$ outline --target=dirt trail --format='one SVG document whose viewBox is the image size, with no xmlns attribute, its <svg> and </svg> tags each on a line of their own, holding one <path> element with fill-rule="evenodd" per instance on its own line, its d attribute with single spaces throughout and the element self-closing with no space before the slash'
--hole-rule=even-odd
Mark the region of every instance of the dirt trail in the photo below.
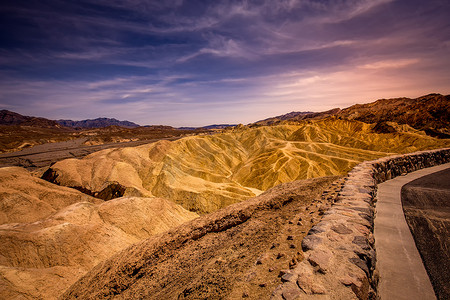
<svg viewBox="0 0 450 300">
<path fill-rule="evenodd" d="M 94 268 L 63 295 L 64 300 L 79 297 L 86 299 L 103 298 L 152 299 L 238 299 L 243 297 L 253 299 L 268 299 L 273 291 L 281 282 L 282 270 L 287 270 L 303 258 L 300 243 L 311 227 L 319 221 L 321 216 L 333 202 L 342 183 L 342 177 L 322 177 L 314 179 L 299 181 L 280 185 L 255 198 L 235 204 L 182 225 L 168 232 L 151 238 L 129 248 Z"/>
</svg>

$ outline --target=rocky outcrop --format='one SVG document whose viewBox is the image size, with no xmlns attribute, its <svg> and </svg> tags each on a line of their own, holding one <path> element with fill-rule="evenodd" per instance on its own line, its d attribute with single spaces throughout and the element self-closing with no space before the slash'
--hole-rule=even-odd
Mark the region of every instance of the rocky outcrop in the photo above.
<svg viewBox="0 0 450 300">
<path fill-rule="evenodd" d="M 450 102 L 450 95 L 429 94 L 415 99 L 405 98 L 381 99 L 374 102 L 363 104 L 357 104 L 341 110 L 337 108 L 328 111 L 315 113 L 309 112 L 293 112 L 283 115 L 270 118 L 253 123 L 253 125 L 273 125 L 285 122 L 299 122 L 304 120 L 323 119 L 332 116 L 342 119 L 352 120 L 356 120 L 372 124 L 377 124 L 373 132 L 382 133 L 391 133 L 396 131 L 392 126 L 386 125 L 387 122 L 395 122 L 401 125 L 408 125 L 417 130 L 421 130 L 430 136 L 444 139 L 449 138 Z"/>
<path fill-rule="evenodd" d="M 376 198 L 377 184 L 401 175 L 420 169 L 445 163 L 450 161 L 450 148 L 437 150 L 423 151 L 410 154 L 387 157 L 361 163 L 352 169 L 348 176 L 337 200 L 325 214 L 320 222 L 312 228 L 302 242 L 305 259 L 291 270 L 286 271 L 282 278 L 283 283 L 279 285 L 272 295 L 272 299 L 303 299 L 311 297 L 317 294 L 326 294 L 331 299 L 375 299 L 378 280 L 378 274 L 376 268 L 376 253 L 374 245 L 373 226 Z"/>
</svg>

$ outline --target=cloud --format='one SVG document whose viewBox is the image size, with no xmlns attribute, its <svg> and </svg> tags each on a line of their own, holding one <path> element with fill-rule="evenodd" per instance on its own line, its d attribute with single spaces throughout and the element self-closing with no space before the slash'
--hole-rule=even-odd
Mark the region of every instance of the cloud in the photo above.
<svg viewBox="0 0 450 300">
<path fill-rule="evenodd" d="M 223 36 L 209 34 L 207 40 L 208 38 L 208 46 L 200 49 L 194 53 L 179 58 L 176 62 L 185 62 L 192 59 L 205 54 L 208 54 L 220 57 L 240 58 L 253 59 L 256 57 L 255 53 L 252 53 L 251 50 L 245 48 L 243 44 L 230 38 L 227 38 Z"/>
<path fill-rule="evenodd" d="M 379 61 L 362 65 L 360 68 L 367 69 L 378 69 L 397 68 L 401 68 L 415 64 L 419 62 L 419 60 L 417 59 L 399 59 L 397 60 L 389 60 Z"/>
</svg>

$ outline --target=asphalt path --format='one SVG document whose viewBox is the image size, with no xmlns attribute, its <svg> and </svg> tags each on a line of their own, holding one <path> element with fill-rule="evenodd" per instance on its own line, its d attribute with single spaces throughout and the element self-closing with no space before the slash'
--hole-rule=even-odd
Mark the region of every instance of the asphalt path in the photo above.
<svg viewBox="0 0 450 300">
<path fill-rule="evenodd" d="M 378 185 L 376 212 L 374 233 L 375 239 L 375 245 L 377 253 L 377 267 L 380 276 L 380 280 L 378 286 L 378 294 L 382 300 L 397 299 L 436 299 L 433 288 L 405 218 L 402 206 L 401 195 L 401 190 L 402 186 L 414 180 L 424 176 L 450 168 L 450 163 L 446 164 L 424 169 L 410 173 L 405 176 L 400 176 L 385 182 Z"/>
<path fill-rule="evenodd" d="M 402 187 L 402 202 L 404 214 L 428 274 L 438 299 L 450 299 L 450 168 L 441 171 L 433 173 L 410 182 Z"/>
</svg>

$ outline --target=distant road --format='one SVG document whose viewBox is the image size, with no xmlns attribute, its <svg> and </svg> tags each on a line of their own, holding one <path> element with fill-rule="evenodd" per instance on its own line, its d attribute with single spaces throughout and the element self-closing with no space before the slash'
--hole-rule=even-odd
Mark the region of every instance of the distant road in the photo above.
<svg viewBox="0 0 450 300">
<path fill-rule="evenodd" d="M 168 140 L 173 141 L 181 138 L 179 137 L 173 137 L 169 138 L 165 138 L 145 140 L 97 145 L 88 146 L 82 144 L 88 139 L 82 138 L 69 141 L 50 143 L 34 146 L 34 147 L 15 152 L 0 154 L 0 167 L 19 166 L 32 170 L 38 168 L 49 166 L 58 161 L 69 158 L 80 158 L 97 151 L 111 148 L 132 147 L 155 142 L 162 140 Z"/>
</svg>

